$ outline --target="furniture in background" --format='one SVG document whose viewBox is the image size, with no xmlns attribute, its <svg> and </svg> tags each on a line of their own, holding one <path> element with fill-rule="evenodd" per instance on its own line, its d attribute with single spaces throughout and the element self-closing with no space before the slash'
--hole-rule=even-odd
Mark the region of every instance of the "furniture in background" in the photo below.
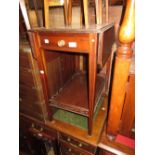
<svg viewBox="0 0 155 155">
<path fill-rule="evenodd" d="M 135 138 L 135 124 L 134 126 L 135 122 L 135 73 L 134 66 L 135 68 L 134 63 L 134 56 L 133 56 L 131 64 L 131 66 L 129 74 L 126 89 L 127 87 L 126 91 L 124 104 L 122 112 L 121 120 L 120 124 L 119 133 L 123 135 L 128 137 Z"/>
<path fill-rule="evenodd" d="M 62 6 L 64 9 L 64 17 L 65 25 L 67 26 L 71 26 L 72 22 L 72 1 L 74 0 L 54 0 L 56 1 L 50 0 L 44 0 L 44 25 L 47 29 L 48 28 L 50 27 L 49 22 L 49 11 L 50 7 L 57 7 Z M 90 25 L 89 22 L 88 17 L 89 19 L 89 13 L 88 0 L 80 0 L 80 11 L 81 9 L 80 22 L 82 26 L 83 24 L 87 27 Z M 102 24 L 103 22 L 103 5 L 102 0 L 96 0 L 94 1 L 95 5 L 95 16 L 96 24 Z M 106 10 L 106 22 L 108 22 L 108 0 L 106 0 L 105 8 Z M 36 12 L 37 12 L 36 6 L 35 8 Z M 38 16 L 37 19 L 39 19 Z M 84 23 L 83 22 L 84 20 Z"/>
<path fill-rule="evenodd" d="M 59 155 L 58 141 L 57 134 L 56 130 L 55 130 L 51 128 L 47 128 L 42 120 L 37 119 L 37 117 L 32 117 L 29 115 L 20 113 L 19 125 L 20 143 L 20 150 L 25 152 L 29 154 L 36 154 L 43 155 L 48 154 L 48 152 L 52 149 L 54 153 L 54 155 Z"/>
<path fill-rule="evenodd" d="M 125 15 L 119 32 L 119 37 L 120 45 L 117 50 L 116 54 L 116 58 L 114 70 L 114 75 L 112 85 L 112 92 L 111 96 L 109 112 L 107 128 L 107 134 L 108 134 L 110 138 L 115 138 L 121 129 L 122 131 L 123 132 L 127 132 L 126 129 L 131 130 L 131 127 L 133 123 L 134 117 L 134 96 L 132 90 L 134 90 L 134 83 L 131 75 L 129 76 L 129 73 L 132 60 L 133 53 L 133 49 L 132 47 L 135 37 L 134 28 L 135 30 L 134 11 L 134 0 L 129 0 L 127 2 Z M 125 101 L 126 88 L 127 90 L 128 77 L 129 77 L 130 85 L 129 84 L 130 87 L 128 91 L 126 96 L 126 100 Z M 124 116 L 127 114 L 128 115 L 129 114 L 131 118 L 131 121 L 128 116 Z M 121 117 L 122 115 L 122 120 L 123 122 L 121 124 Z M 132 104 L 131 109 L 129 109 L 129 108 Z M 128 95 L 130 92 L 130 98 Z M 126 122 L 127 120 L 131 122 Z M 130 84 L 133 83 L 132 85 Z"/>
<path fill-rule="evenodd" d="M 54 0 L 56 1 L 50 0 L 44 0 L 44 15 L 45 21 L 44 21 L 46 29 L 47 28 L 49 28 L 49 19 L 50 21 L 49 16 L 49 8 L 51 7 L 55 7 L 62 6 L 64 9 L 64 17 L 65 25 L 71 25 L 72 13 L 72 0 Z"/>
<path fill-rule="evenodd" d="M 19 108 L 20 112 L 24 113 L 30 116 L 32 116 L 40 120 L 45 120 L 47 117 L 47 113 L 45 105 L 45 100 L 44 100 L 42 88 L 40 79 L 39 74 L 39 70 L 37 65 L 37 61 L 34 58 L 30 47 L 29 42 L 25 41 L 20 41 L 19 54 L 19 64 L 20 62 L 19 71 L 19 104 L 20 102 Z"/>
<path fill-rule="evenodd" d="M 21 113 L 20 114 L 20 123 L 22 130 L 23 131 L 28 134 L 45 142 L 50 142 L 53 146 L 54 144 L 55 155 L 75 154 L 80 155 L 78 154 L 87 155 L 96 155 L 98 152 L 98 144 L 103 129 L 104 123 L 103 119 L 104 120 L 106 119 L 107 111 L 107 106 L 108 102 L 107 101 L 107 97 L 105 97 L 103 101 L 101 103 L 101 108 L 100 108 L 97 116 L 96 117 L 96 121 L 94 122 L 92 135 L 90 137 L 87 132 L 88 131 L 78 128 L 77 127 L 64 122 L 56 120 L 51 122 L 52 121 L 48 121 L 44 122 L 28 115 Z"/>
<path fill-rule="evenodd" d="M 133 45 L 134 39 L 134 4 L 134 0 L 128 0 L 127 3 L 125 14 L 122 25 L 121 25 L 119 33 L 119 37 L 120 45 L 117 50 L 116 54 L 113 77 L 112 87 L 112 91 L 110 101 L 110 105 L 108 117 L 107 124 L 105 127 L 105 132 L 102 134 L 100 142 L 98 145 L 101 149 L 102 148 L 100 153 L 101 155 L 105 154 L 107 155 L 120 154 L 128 154 L 133 155 L 135 154 L 134 147 L 134 116 L 135 118 L 134 109 L 135 104 L 134 97 L 135 93 L 134 88 L 135 81 L 134 68 L 134 49 Z M 127 30 L 129 32 L 130 29 L 130 33 L 126 33 Z"/>
<path fill-rule="evenodd" d="M 51 14 L 53 14 L 51 10 L 54 10 L 54 8 L 58 8 L 63 7 L 64 13 L 64 21 L 66 26 L 72 26 L 72 14 L 73 6 L 80 6 L 80 17 L 79 19 L 81 27 L 82 25 L 89 26 L 90 24 L 90 13 L 89 6 L 94 7 L 95 12 L 95 15 L 93 15 L 96 24 L 101 24 L 104 22 L 108 22 L 109 7 L 108 0 L 107 0 L 104 2 L 101 1 L 103 0 L 90 0 L 92 1 L 85 0 L 81 0 L 77 2 L 76 0 L 54 0 L 56 1 L 48 0 L 43 0 L 45 1 L 38 0 L 40 1 L 32 0 L 21 0 L 21 4 L 25 3 L 27 12 L 28 12 L 28 18 L 34 20 L 33 23 L 31 20 L 30 24 L 32 29 L 32 26 L 38 27 L 42 27 L 44 26 L 47 28 L 51 27 L 53 22 L 51 16 Z M 103 15 L 105 11 L 105 20 L 103 19 Z"/>
</svg>

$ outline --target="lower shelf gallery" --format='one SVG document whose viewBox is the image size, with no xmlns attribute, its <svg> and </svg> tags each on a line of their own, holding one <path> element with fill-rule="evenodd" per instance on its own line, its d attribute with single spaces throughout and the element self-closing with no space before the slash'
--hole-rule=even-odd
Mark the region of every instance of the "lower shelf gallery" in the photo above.
<svg viewBox="0 0 155 155">
<path fill-rule="evenodd" d="M 61 109 L 56 109 L 56 110 L 53 116 L 53 119 L 68 123 L 79 128 L 86 130 L 88 129 L 88 117 L 81 115 L 68 111 Z M 94 113 L 93 120 L 95 121 L 96 118 L 103 102 L 103 97 L 102 97 L 97 105 L 96 109 Z"/>
<path fill-rule="evenodd" d="M 89 109 L 88 100 L 88 84 L 87 75 L 83 73 L 77 73 L 72 76 L 72 77 L 59 91 L 57 94 L 51 97 L 49 105 L 52 107 L 54 107 L 70 111 L 76 113 L 86 116 L 88 116 Z M 104 80 L 101 76 L 97 76 L 96 84 L 95 99 L 95 104 L 94 108 L 96 109 L 98 102 L 99 104 L 99 99 L 101 98 L 102 92 L 104 85 Z"/>
</svg>

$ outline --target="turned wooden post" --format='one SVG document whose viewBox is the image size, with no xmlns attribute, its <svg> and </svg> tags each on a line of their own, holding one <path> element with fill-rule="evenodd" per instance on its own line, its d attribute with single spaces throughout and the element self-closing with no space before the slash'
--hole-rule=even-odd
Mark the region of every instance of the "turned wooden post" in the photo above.
<svg viewBox="0 0 155 155">
<path fill-rule="evenodd" d="M 134 23 L 134 0 L 127 0 L 127 4 L 125 14 L 122 25 L 121 25 L 119 33 L 119 37 L 120 45 L 117 50 L 116 55 L 116 57 L 114 69 L 114 73 L 112 87 L 112 92 L 111 96 L 109 113 L 108 117 L 107 130 L 107 134 L 109 138 L 115 138 L 119 130 L 120 121 L 123 107 L 125 95 L 127 79 L 128 79 L 129 71 L 131 62 L 132 52 L 132 44 L 134 40 L 135 36 L 134 35 L 135 24 Z"/>
</svg>

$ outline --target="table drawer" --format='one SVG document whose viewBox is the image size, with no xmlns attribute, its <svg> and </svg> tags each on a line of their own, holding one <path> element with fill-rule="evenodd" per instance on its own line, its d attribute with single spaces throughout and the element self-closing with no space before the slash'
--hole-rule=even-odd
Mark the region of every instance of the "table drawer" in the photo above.
<svg viewBox="0 0 155 155">
<path fill-rule="evenodd" d="M 88 151 L 89 152 L 93 153 L 93 155 L 96 151 L 96 147 L 93 146 L 84 142 L 83 142 L 71 137 L 64 134 L 60 133 L 60 139 L 61 139 L 66 142 L 71 144 L 79 148 L 81 148 Z"/>
<path fill-rule="evenodd" d="M 82 34 L 78 35 L 73 33 L 74 34 L 66 34 L 48 33 L 48 34 L 44 32 L 45 33 L 39 33 L 40 35 L 41 47 L 45 49 L 53 50 L 64 51 L 78 52 L 80 51 L 86 53 L 88 52 L 89 36 L 88 34 Z"/>
<path fill-rule="evenodd" d="M 63 141 L 60 141 L 61 155 L 92 155 L 92 154 L 81 149 L 79 149 L 79 148 L 69 144 Z"/>
</svg>

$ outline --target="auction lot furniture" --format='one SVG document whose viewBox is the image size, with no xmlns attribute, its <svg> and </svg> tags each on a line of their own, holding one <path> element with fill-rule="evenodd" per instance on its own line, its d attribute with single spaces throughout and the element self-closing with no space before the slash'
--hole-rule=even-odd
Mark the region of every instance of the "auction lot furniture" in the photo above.
<svg viewBox="0 0 155 155">
<path fill-rule="evenodd" d="M 100 98 L 103 96 L 106 83 L 107 83 L 108 70 L 107 68 L 105 72 L 101 70 L 107 63 L 110 58 L 112 45 L 114 41 L 114 29 L 113 24 L 106 24 L 108 25 L 101 26 L 91 27 L 87 29 L 83 28 L 77 29 L 64 28 L 60 29 L 43 29 L 45 28 L 30 30 L 29 32 L 33 54 L 38 63 L 43 90 L 47 109 L 48 109 L 49 119 L 54 117 L 56 115 L 60 115 L 57 113 L 63 113 L 59 109 L 71 112 L 86 117 L 88 124 L 88 132 L 90 136 L 92 132 L 93 122 L 93 118 L 99 103 Z M 85 60 L 85 67 L 80 68 L 79 55 L 83 56 Z M 97 64 L 101 64 L 100 71 L 98 68 Z M 102 42 L 102 46 L 98 45 Z"/>
</svg>

